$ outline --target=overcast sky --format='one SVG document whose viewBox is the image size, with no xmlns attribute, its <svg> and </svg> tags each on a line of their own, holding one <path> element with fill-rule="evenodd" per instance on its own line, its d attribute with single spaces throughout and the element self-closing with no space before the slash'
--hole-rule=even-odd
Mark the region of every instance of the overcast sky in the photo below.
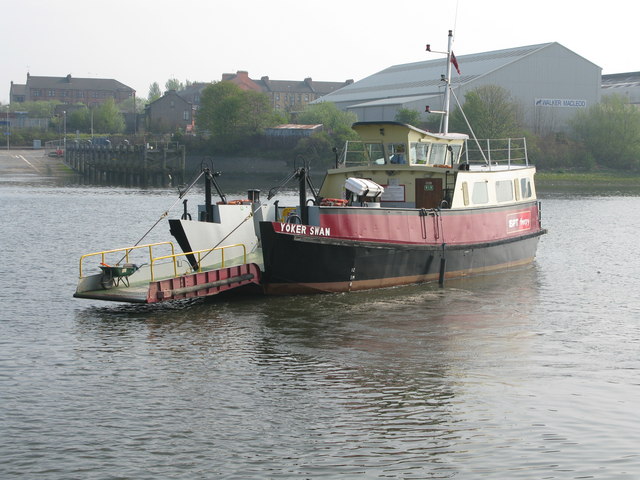
<svg viewBox="0 0 640 480">
<path fill-rule="evenodd" d="M 8 103 L 10 82 L 25 84 L 27 72 L 37 76 L 67 76 L 115 79 L 135 89 L 139 97 L 147 97 L 150 84 L 157 81 L 163 90 L 167 79 L 198 81 L 219 81 L 223 73 L 247 70 L 251 78 L 266 76 L 279 80 L 301 80 L 307 77 L 320 81 L 359 80 L 392 65 L 439 58 L 425 52 L 425 44 L 430 43 L 433 49 L 446 50 L 447 30 L 454 30 L 454 49 L 456 56 L 555 41 L 602 68 L 603 74 L 640 71 L 637 0 L 611 0 L 594 4 L 579 0 L 315 0 L 170 0 L 25 0 L 15 1 L 3 0 L 0 10 L 0 102 Z"/>
</svg>

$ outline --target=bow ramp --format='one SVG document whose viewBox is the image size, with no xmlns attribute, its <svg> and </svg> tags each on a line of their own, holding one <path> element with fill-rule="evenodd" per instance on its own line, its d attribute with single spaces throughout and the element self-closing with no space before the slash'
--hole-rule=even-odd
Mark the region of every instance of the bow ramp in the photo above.
<svg viewBox="0 0 640 480">
<path fill-rule="evenodd" d="M 260 285 L 260 270 L 256 264 L 250 263 L 187 275 L 154 282 L 150 284 L 147 292 L 146 303 L 153 303 L 171 300 L 177 300 L 214 295 L 251 284 Z"/>
<path fill-rule="evenodd" d="M 247 254 L 245 246 L 241 244 L 230 245 L 209 250 L 183 253 L 175 253 L 175 247 L 170 241 L 160 243 L 122 248 L 83 255 L 80 260 L 80 277 L 74 297 L 81 298 L 132 303 L 152 303 L 210 296 L 236 289 L 252 286 L 259 291 L 261 283 L 261 273 L 259 265 L 250 261 L 252 256 Z M 84 272 L 93 266 L 101 272 L 90 274 Z"/>
</svg>

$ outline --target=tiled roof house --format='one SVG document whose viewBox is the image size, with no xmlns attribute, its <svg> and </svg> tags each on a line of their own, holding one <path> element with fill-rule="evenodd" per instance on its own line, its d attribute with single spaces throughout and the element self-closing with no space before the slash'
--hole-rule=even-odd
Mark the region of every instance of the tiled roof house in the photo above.
<svg viewBox="0 0 640 480">
<path fill-rule="evenodd" d="M 271 80 L 268 76 L 264 76 L 259 79 L 250 79 L 247 71 L 238 71 L 234 74 L 230 73 L 223 74 L 222 81 L 228 81 L 234 83 L 244 90 L 251 90 L 265 93 L 270 97 L 274 110 L 295 111 L 300 110 L 309 103 L 321 97 L 353 83 L 353 79 L 342 82 L 313 81 L 312 78 L 306 78 L 302 81 L 296 80 Z"/>
<path fill-rule="evenodd" d="M 15 84 L 11 81 L 10 94 L 10 103 L 18 103 L 32 101 L 59 101 L 65 104 L 71 104 L 82 103 L 88 106 L 96 106 L 102 104 L 108 99 L 113 99 L 116 104 L 135 96 L 135 90 L 114 79 L 86 78 L 75 78 L 70 74 L 64 77 L 36 76 L 28 74 L 26 84 Z"/>
</svg>

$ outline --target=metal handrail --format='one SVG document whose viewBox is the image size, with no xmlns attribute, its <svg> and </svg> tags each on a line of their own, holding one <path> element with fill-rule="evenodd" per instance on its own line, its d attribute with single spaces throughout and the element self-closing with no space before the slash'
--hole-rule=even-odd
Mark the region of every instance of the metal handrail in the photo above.
<svg viewBox="0 0 640 480">
<path fill-rule="evenodd" d="M 464 156 L 467 163 L 486 163 L 487 160 L 490 165 L 505 163 L 510 167 L 514 163 L 521 162 L 528 167 L 529 163 L 527 149 L 526 138 L 521 137 L 517 138 L 489 139 L 478 140 L 478 145 L 484 142 L 484 148 L 486 156 L 486 162 L 481 156 L 481 151 L 477 148 L 470 148 L 471 144 L 466 140 L 465 145 Z"/>
<path fill-rule="evenodd" d="M 178 277 L 177 266 L 177 261 L 178 257 L 184 257 L 188 255 L 196 255 L 197 257 L 198 268 L 197 272 L 201 272 L 202 268 L 201 261 L 203 257 L 214 251 L 220 250 L 222 252 L 221 257 L 221 268 L 224 268 L 225 264 L 225 249 L 237 247 L 241 247 L 243 250 L 243 263 L 247 263 L 246 258 L 247 258 L 246 247 L 244 244 L 233 244 L 214 248 L 182 253 L 173 253 L 169 255 L 151 258 L 150 262 L 151 276 L 151 280 L 154 281 L 153 268 L 155 262 L 161 260 L 172 259 L 174 271 L 174 276 Z"/>
<path fill-rule="evenodd" d="M 526 138 L 522 137 L 516 138 L 508 138 L 478 139 L 476 145 L 466 139 L 462 160 L 466 163 L 479 163 L 493 165 L 502 163 L 506 164 L 510 167 L 514 164 L 523 164 L 528 166 L 529 162 L 527 150 Z M 366 144 L 372 144 L 377 142 L 366 142 L 358 140 L 346 141 L 344 150 L 340 153 L 339 162 L 339 168 L 361 166 L 371 166 L 371 160 L 365 147 Z M 362 147 L 358 149 L 353 149 L 349 147 L 357 145 Z M 349 159 L 352 154 L 356 159 Z M 429 166 L 429 164 L 421 164 L 421 166 Z"/>
<path fill-rule="evenodd" d="M 105 255 L 110 253 L 125 252 L 124 259 L 125 263 L 129 263 L 129 253 L 134 250 L 148 248 L 150 261 L 151 263 L 153 260 L 153 255 L 152 248 L 162 245 L 170 245 L 172 254 L 175 254 L 175 248 L 172 242 L 167 241 L 150 244 L 142 245 L 121 248 L 86 254 L 80 257 L 79 266 L 79 277 L 83 279 L 83 262 L 85 258 L 101 255 L 101 264 L 105 264 Z"/>
</svg>

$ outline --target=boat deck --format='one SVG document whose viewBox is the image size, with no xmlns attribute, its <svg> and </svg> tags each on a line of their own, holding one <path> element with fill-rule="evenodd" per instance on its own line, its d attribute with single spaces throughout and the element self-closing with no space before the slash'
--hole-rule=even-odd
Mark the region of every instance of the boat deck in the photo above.
<svg viewBox="0 0 640 480">
<path fill-rule="evenodd" d="M 88 291 L 74 294 L 74 297 L 79 298 L 132 303 L 147 303 L 147 296 L 149 289 L 149 284 L 142 285 L 121 286 L 104 289 Z"/>
<path fill-rule="evenodd" d="M 79 298 L 130 303 L 145 303 L 145 304 L 215 295 L 226 291 L 253 284 L 259 286 L 261 277 L 260 267 L 254 263 L 238 265 L 188 274 L 135 285 L 123 285 L 85 291 L 76 291 L 74 297 Z"/>
</svg>

